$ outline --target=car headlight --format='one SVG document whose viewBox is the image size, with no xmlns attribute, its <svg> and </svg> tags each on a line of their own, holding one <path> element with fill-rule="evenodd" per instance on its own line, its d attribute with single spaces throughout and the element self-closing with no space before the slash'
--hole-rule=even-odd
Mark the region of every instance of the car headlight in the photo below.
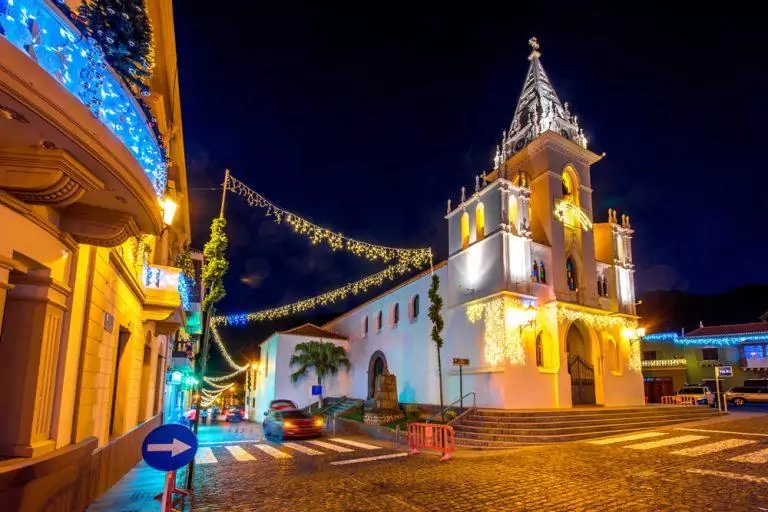
<svg viewBox="0 0 768 512">
<path fill-rule="evenodd" d="M 316 417 L 314 421 L 315 426 L 320 427 L 324 426 L 325 422 L 322 417 Z"/>
</svg>

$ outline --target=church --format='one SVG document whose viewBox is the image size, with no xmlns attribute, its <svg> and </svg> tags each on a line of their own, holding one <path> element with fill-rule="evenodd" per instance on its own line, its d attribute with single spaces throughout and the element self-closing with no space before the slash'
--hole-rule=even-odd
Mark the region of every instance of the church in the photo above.
<svg viewBox="0 0 768 512">
<path fill-rule="evenodd" d="M 439 276 L 445 324 L 441 354 L 445 405 L 460 398 L 459 367 L 453 366 L 454 358 L 465 359 L 461 390 L 475 393 L 477 407 L 516 409 L 533 408 L 567 408 L 579 405 L 633 406 L 645 403 L 640 358 L 640 331 L 636 317 L 630 217 L 609 209 L 604 222 L 594 222 L 591 169 L 603 157 L 591 151 L 576 115 L 560 100 L 541 63 L 538 41 L 532 38 L 528 69 L 514 115 L 488 171 L 477 177 L 469 190 L 463 187 L 457 205 L 448 200 L 445 219 L 448 224 L 448 259 L 318 328 L 310 325 L 274 335 L 261 344 L 261 371 L 254 375 L 257 420 L 271 398 L 292 398 L 301 406 L 309 404 L 314 377 L 291 384 L 288 360 L 297 342 L 313 340 L 332 342 L 347 349 L 352 368 L 324 382 L 324 395 L 364 399 L 373 397 L 378 374 L 395 374 L 399 403 L 440 404 L 437 351 L 430 335 L 432 324 L 427 315 L 432 274 Z"/>
</svg>

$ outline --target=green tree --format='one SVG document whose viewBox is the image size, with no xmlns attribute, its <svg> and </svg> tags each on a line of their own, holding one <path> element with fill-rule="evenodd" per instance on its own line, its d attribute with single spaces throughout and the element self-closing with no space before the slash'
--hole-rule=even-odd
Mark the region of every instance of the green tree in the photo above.
<svg viewBox="0 0 768 512">
<path fill-rule="evenodd" d="M 309 341 L 297 344 L 289 363 L 290 368 L 298 366 L 297 370 L 291 374 L 290 378 L 293 383 L 307 376 L 310 370 L 314 368 L 317 378 L 317 385 L 322 386 L 322 380 L 329 376 L 337 375 L 342 366 L 349 371 L 351 364 L 345 349 L 330 342 Z M 323 406 L 322 393 L 319 397 L 319 406 Z"/>
<path fill-rule="evenodd" d="M 442 367 L 441 362 L 441 349 L 444 343 L 441 333 L 444 327 L 444 322 L 442 315 L 443 300 L 439 293 L 439 288 L 440 280 L 437 274 L 433 274 L 432 281 L 428 294 L 430 302 L 428 315 L 433 325 L 431 333 L 431 338 L 437 349 L 439 385 L 441 418 L 442 418 L 444 405 L 443 396 Z"/>
<path fill-rule="evenodd" d="M 202 304 L 202 309 L 205 313 L 214 304 L 220 301 L 226 294 L 223 284 L 223 278 L 228 269 L 228 262 L 225 257 L 228 241 L 224 229 L 226 226 L 226 221 L 222 216 L 212 220 L 210 240 L 204 246 L 205 265 L 202 276 L 204 287 L 208 290 Z"/>
<path fill-rule="evenodd" d="M 84 20 L 90 34 L 99 44 L 107 61 L 135 93 L 147 93 L 154 66 L 153 30 L 146 8 L 146 0 L 88 0 L 81 6 L 80 14 Z"/>
</svg>

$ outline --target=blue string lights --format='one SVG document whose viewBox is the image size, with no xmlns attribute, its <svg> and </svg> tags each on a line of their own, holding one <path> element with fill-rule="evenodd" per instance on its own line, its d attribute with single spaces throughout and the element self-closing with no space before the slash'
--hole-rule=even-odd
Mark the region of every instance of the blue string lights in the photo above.
<svg viewBox="0 0 768 512">
<path fill-rule="evenodd" d="M 15 0 L 0 3 L 0 35 L 22 51 L 74 96 L 129 149 L 151 181 L 155 193 L 159 198 L 166 192 L 167 164 L 164 151 L 157 139 L 137 100 L 105 62 L 103 53 L 95 42 L 78 32 L 76 28 L 63 18 L 60 11 L 44 0 Z"/>
<path fill-rule="evenodd" d="M 748 342 L 768 342 L 768 333 L 756 333 L 738 334 L 719 336 L 701 336 L 685 337 L 672 332 L 659 333 L 649 334 L 643 337 L 643 341 L 648 342 L 670 342 L 676 344 L 690 346 L 690 345 L 709 346 L 733 346 Z"/>
</svg>

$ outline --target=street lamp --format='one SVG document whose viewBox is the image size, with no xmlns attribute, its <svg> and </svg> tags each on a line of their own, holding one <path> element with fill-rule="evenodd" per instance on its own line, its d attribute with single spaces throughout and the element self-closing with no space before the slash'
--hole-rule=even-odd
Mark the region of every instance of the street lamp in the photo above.
<svg viewBox="0 0 768 512">
<path fill-rule="evenodd" d="M 172 225 L 178 205 L 170 196 L 165 196 L 159 200 L 160 207 L 163 215 L 163 222 L 168 228 Z"/>
</svg>

